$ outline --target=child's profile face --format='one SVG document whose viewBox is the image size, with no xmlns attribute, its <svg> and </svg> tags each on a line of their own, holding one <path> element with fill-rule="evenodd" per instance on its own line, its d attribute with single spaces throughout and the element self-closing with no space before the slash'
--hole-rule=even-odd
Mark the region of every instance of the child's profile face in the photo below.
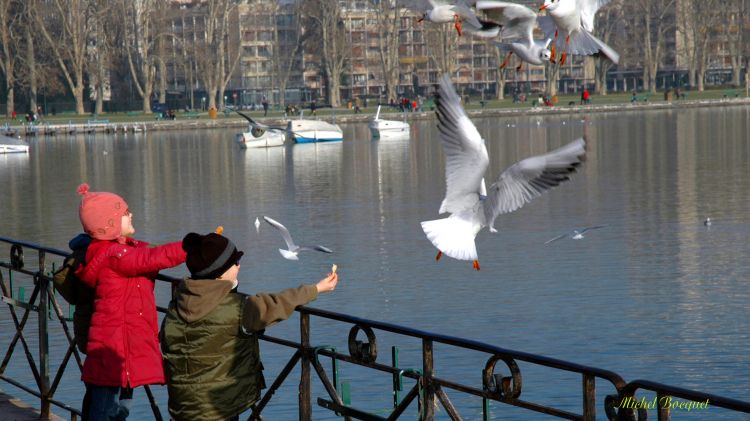
<svg viewBox="0 0 750 421">
<path fill-rule="evenodd" d="M 131 236 L 136 232 L 132 224 L 132 214 L 128 209 L 125 215 L 123 215 L 121 221 L 122 221 L 121 236 Z"/>
<path fill-rule="evenodd" d="M 229 280 L 233 280 L 231 281 L 237 280 L 240 268 L 239 261 L 238 263 L 229 268 L 225 273 L 220 276 L 220 279 Z"/>
</svg>

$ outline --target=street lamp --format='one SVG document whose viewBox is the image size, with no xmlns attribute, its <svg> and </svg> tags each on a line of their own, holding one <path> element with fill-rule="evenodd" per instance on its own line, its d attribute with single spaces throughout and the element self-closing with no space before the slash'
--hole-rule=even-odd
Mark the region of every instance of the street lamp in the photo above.
<svg viewBox="0 0 750 421">
<path fill-rule="evenodd" d="M 202 107 L 202 111 L 205 111 L 205 106 L 206 98 L 205 96 L 201 98 Z"/>
</svg>

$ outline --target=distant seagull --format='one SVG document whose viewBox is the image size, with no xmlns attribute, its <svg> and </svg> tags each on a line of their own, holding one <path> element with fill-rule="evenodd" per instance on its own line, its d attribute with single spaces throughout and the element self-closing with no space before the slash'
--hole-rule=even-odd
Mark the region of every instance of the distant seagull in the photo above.
<svg viewBox="0 0 750 421">
<path fill-rule="evenodd" d="M 590 230 L 599 229 L 607 227 L 609 225 L 599 225 L 597 226 L 585 227 L 585 228 L 574 230 L 568 233 L 562 234 L 547 241 L 543 244 L 548 244 L 558 240 L 569 236 L 572 240 L 580 240 L 584 238 L 583 233 Z"/>
<path fill-rule="evenodd" d="M 430 22 L 440 24 L 453 22 L 459 37 L 462 33 L 463 23 L 466 22 L 473 33 L 480 36 L 489 37 L 497 36 L 498 28 L 493 25 L 492 28 L 485 28 L 475 14 L 464 0 L 458 0 L 454 2 L 441 1 L 437 0 L 398 0 L 398 6 L 405 7 L 422 15 L 418 21 L 421 22 L 426 20 Z M 483 35 L 485 30 L 490 31 L 489 35 Z"/>
<path fill-rule="evenodd" d="M 427 237 L 438 250 L 437 259 L 444 253 L 450 257 L 461 260 L 473 260 L 473 265 L 476 270 L 480 269 L 474 238 L 483 227 L 489 226 L 490 232 L 497 232 L 493 225 L 497 216 L 515 211 L 544 192 L 568 180 L 585 155 L 585 139 L 579 139 L 546 154 L 528 158 L 514 164 L 501 173 L 487 191 L 483 177 L 489 165 L 489 159 L 484 140 L 461 106 L 459 98 L 447 74 L 441 78 L 435 102 L 439 131 L 445 157 L 446 173 L 446 194 L 439 210 L 441 214 L 447 212 L 451 214 L 448 218 L 422 222 L 421 226 Z"/>
<path fill-rule="evenodd" d="M 703 221 L 705 222 L 703 222 L 705 226 L 710 227 L 712 223 L 711 219 L 712 218 L 708 217 Z"/>
<path fill-rule="evenodd" d="M 327 253 L 334 253 L 330 249 L 320 245 L 310 246 L 299 246 L 295 244 L 289 232 L 285 226 L 278 222 L 268 217 L 264 216 L 264 220 L 275 228 L 279 230 L 287 246 L 288 250 L 283 249 L 279 249 L 279 251 L 283 257 L 289 260 L 298 260 L 298 252 L 305 250 L 315 250 Z"/>
<path fill-rule="evenodd" d="M 256 231 L 257 232 L 259 232 L 260 226 L 260 222 L 258 217 L 257 216 L 254 223 Z"/>
<path fill-rule="evenodd" d="M 539 11 L 547 10 L 550 18 L 539 17 L 539 24 L 543 31 L 549 38 L 553 38 L 552 49 L 552 63 L 556 61 L 556 48 L 562 48 L 563 52 L 560 58 L 560 65 L 564 64 L 568 53 L 579 55 L 591 55 L 599 53 L 604 55 L 616 65 L 619 61 L 619 54 L 592 34 L 594 30 L 594 19 L 598 9 L 612 0 L 545 0 Z"/>
<path fill-rule="evenodd" d="M 503 1 L 481 0 L 476 3 L 477 10 L 483 10 L 491 23 L 495 23 L 501 28 L 498 36 L 504 40 L 515 40 L 515 42 L 502 42 L 496 43 L 498 48 L 509 52 L 500 66 L 501 70 L 506 67 L 512 54 L 515 53 L 522 61 L 515 71 L 521 71 L 524 62 L 536 65 L 542 65 L 551 58 L 551 53 L 547 48 L 551 41 L 551 38 L 545 41 L 535 41 L 533 35 L 537 20 L 537 15 L 534 11 L 523 5 Z"/>
</svg>

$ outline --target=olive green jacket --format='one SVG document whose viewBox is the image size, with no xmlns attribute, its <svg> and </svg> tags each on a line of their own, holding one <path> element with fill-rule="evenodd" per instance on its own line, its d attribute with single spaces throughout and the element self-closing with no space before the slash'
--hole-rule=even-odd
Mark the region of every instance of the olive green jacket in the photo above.
<svg viewBox="0 0 750 421">
<path fill-rule="evenodd" d="M 308 303 L 317 297 L 317 289 L 313 284 L 285 290 L 277 294 L 260 294 L 249 296 L 235 292 L 232 281 L 220 280 L 198 280 L 186 279 L 179 284 L 162 324 L 160 337 L 169 395 L 169 412 L 173 420 L 210 421 L 223 420 L 242 413 L 257 401 L 265 385 L 260 358 L 257 332 L 279 321 L 289 318 L 297 306 Z"/>
</svg>

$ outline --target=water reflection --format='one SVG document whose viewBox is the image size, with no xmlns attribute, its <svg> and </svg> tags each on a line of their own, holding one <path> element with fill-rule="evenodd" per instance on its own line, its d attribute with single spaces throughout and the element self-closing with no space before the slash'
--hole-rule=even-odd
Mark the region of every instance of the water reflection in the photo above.
<svg viewBox="0 0 750 421">
<path fill-rule="evenodd" d="M 242 150 L 233 143 L 234 130 L 61 137 L 33 140 L 30 155 L 0 157 L 0 234 L 62 247 L 79 229 L 76 186 L 86 180 L 94 190 L 114 190 L 126 198 L 135 214 L 136 234 L 157 243 L 179 239 L 188 231 L 210 232 L 219 224 L 244 252 L 239 288 L 244 292 L 271 291 L 317 280 L 337 262 L 343 280 L 336 293 L 322 298 L 313 305 L 478 340 L 611 369 L 630 379 L 642 377 L 750 400 L 750 391 L 738 380 L 750 375 L 745 350 L 749 347 L 747 301 L 748 257 L 750 162 L 750 112 L 747 106 L 634 113 L 477 119 L 475 124 L 486 139 L 490 160 L 487 182 L 517 160 L 548 151 L 587 134 L 588 160 L 571 181 L 511 214 L 498 217 L 496 235 L 484 231 L 476 238 L 483 271 L 473 272 L 470 263 L 446 259 L 434 262 L 435 251 L 422 232 L 418 222 L 435 218 L 445 191 L 444 159 L 433 120 L 413 122 L 409 140 L 372 141 L 366 124 L 343 125 L 345 142 Z M 265 222 L 257 234 L 252 222 L 264 214 L 283 222 L 301 242 L 317 242 L 334 248 L 334 255 L 304 255 L 299 262 L 284 261 L 277 250 L 284 242 Z M 573 227 L 608 224 L 608 228 L 579 241 L 543 242 Z M 570 386 L 555 380 L 531 393 L 546 400 L 569 395 Z M 344 341 L 346 333 L 324 330 L 315 337 L 334 344 Z M 295 338 L 295 322 L 275 326 L 272 333 Z M 273 374 L 285 360 L 268 352 L 265 364 Z M 76 378 L 72 375 L 70 384 L 59 392 L 75 403 Z M 471 376 L 455 368 L 447 364 L 445 376 Z M 528 373 L 523 379 L 544 383 L 544 374 Z M 568 408 L 579 411 L 579 397 L 573 396 Z M 165 305 L 169 291 L 157 292 L 159 302 Z M 701 223 L 708 215 L 716 222 L 708 229 Z M 7 330 L 7 312 L 2 311 L 0 323 Z M 522 413 L 507 419 L 525 419 Z"/>
</svg>

